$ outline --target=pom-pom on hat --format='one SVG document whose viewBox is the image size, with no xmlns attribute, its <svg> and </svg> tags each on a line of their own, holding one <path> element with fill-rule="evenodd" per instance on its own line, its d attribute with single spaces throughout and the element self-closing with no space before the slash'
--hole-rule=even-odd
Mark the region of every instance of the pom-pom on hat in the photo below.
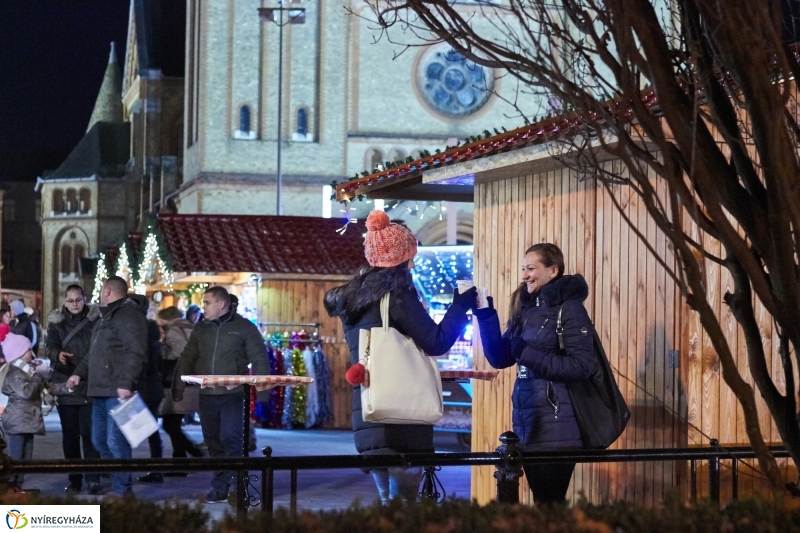
<svg viewBox="0 0 800 533">
<path fill-rule="evenodd" d="M 11 362 L 23 356 L 31 347 L 31 343 L 29 339 L 22 335 L 12 333 L 8 333 L 0 344 L 2 346 L 3 354 L 7 362 Z"/>
<path fill-rule="evenodd" d="M 369 215 L 366 221 L 367 232 L 365 242 L 365 256 L 370 266 L 383 267 L 391 267 L 399 265 L 412 259 L 417 254 L 417 238 L 406 228 L 398 224 L 391 223 L 389 217 L 383 210 L 373 210 Z"/>
</svg>

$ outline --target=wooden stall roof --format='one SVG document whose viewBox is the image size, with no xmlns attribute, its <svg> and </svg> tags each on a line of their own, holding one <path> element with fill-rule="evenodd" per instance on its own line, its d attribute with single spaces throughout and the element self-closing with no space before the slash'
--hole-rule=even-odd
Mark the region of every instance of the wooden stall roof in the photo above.
<svg viewBox="0 0 800 533">
<path fill-rule="evenodd" d="M 484 131 L 485 137 L 476 141 L 384 170 L 375 172 L 364 177 L 341 183 L 336 186 L 336 200 L 341 201 L 350 200 L 360 195 L 376 198 L 472 201 L 473 185 L 471 181 L 457 178 L 429 183 L 423 182 L 423 173 L 436 169 L 519 149 L 529 146 L 545 144 L 559 138 L 578 135 L 590 128 L 603 127 L 603 122 L 594 116 L 585 117 L 574 112 L 573 114 L 550 118 L 510 131 L 491 136 L 488 131 Z M 609 102 L 604 104 L 614 115 L 625 121 L 632 119 L 631 106 L 617 102 Z M 658 103 L 655 92 L 645 91 L 642 95 L 642 102 L 653 113 L 659 113 Z"/>
<path fill-rule="evenodd" d="M 363 235 L 366 230 L 362 221 L 351 223 L 344 233 L 336 232 L 344 225 L 340 219 L 292 216 L 187 215 L 161 214 L 156 221 L 173 262 L 173 270 L 185 272 L 257 272 L 271 274 L 351 275 L 367 264 L 364 256 Z"/>
</svg>

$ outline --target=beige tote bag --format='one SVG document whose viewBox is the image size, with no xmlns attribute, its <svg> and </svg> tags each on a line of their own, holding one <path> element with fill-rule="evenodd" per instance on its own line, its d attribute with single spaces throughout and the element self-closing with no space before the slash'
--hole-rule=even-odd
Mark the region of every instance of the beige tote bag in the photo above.
<svg viewBox="0 0 800 533">
<path fill-rule="evenodd" d="M 436 358 L 425 354 L 410 337 L 403 335 L 394 328 L 389 327 L 389 292 L 381 298 L 380 307 L 382 326 L 360 331 L 359 344 L 359 359 L 364 361 L 368 376 L 367 386 L 361 385 L 362 418 L 366 422 L 375 422 L 389 424 L 433 424 L 443 415 L 443 400 L 441 379 Z"/>
</svg>

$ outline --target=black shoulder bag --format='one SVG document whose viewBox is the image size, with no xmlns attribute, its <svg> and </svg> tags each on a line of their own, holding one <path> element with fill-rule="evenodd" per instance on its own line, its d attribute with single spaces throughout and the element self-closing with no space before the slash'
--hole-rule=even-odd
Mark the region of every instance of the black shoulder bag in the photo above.
<svg viewBox="0 0 800 533">
<path fill-rule="evenodd" d="M 584 446 L 588 449 L 604 449 L 611 445 L 622 433 L 630 417 L 630 412 L 614 378 L 611 367 L 596 330 L 592 327 L 596 360 L 595 369 L 587 381 L 565 382 L 567 387 Z M 563 304 L 557 316 L 556 331 L 558 336 L 560 351 L 564 354 L 562 318 Z"/>
</svg>

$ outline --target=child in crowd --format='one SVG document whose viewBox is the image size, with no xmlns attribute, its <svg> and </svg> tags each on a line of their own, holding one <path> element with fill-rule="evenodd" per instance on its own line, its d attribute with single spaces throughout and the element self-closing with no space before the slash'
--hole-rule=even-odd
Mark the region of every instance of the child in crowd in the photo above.
<svg viewBox="0 0 800 533">
<path fill-rule="evenodd" d="M 47 385 L 53 394 L 71 394 L 64 384 L 47 384 L 45 374 L 36 372 L 37 363 L 34 358 L 30 340 L 25 336 L 12 333 L 3 334 L 6 328 L 0 328 L 0 342 L 6 362 L 0 373 L 5 373 L 0 390 L 8 397 L 8 403 L 2 414 L 2 422 L 8 444 L 8 455 L 13 461 L 32 460 L 34 435 L 45 435 L 45 429 L 42 411 L 42 392 Z M 24 475 L 14 474 L 9 480 L 12 485 L 21 490 Z"/>
</svg>

